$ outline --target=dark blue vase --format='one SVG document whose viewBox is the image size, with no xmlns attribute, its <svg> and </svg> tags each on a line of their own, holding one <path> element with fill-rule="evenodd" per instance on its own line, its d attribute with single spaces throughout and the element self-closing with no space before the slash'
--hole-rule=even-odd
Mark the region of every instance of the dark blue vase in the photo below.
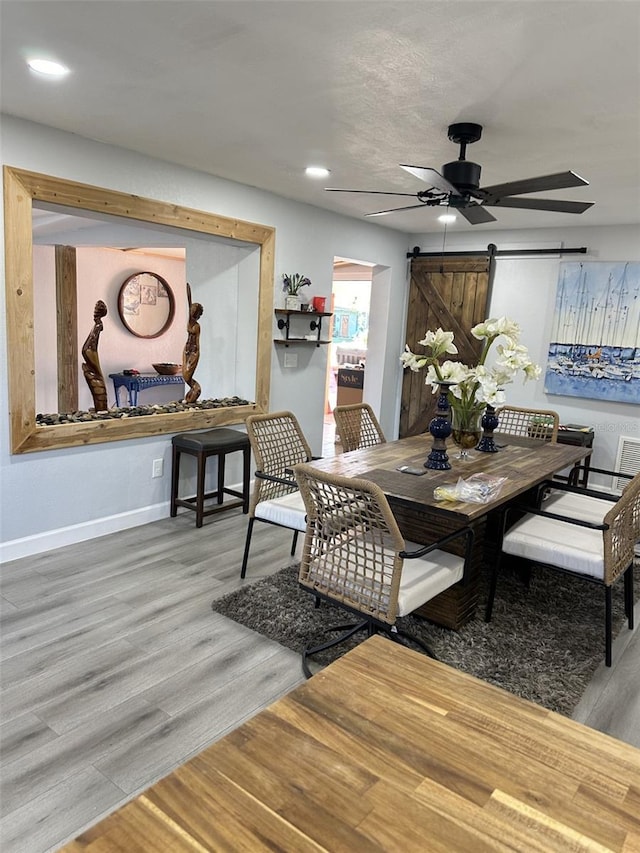
<svg viewBox="0 0 640 853">
<path fill-rule="evenodd" d="M 492 406 L 487 405 L 485 412 L 482 417 L 481 422 L 483 430 L 483 434 L 475 450 L 492 453 L 499 452 L 494 442 L 493 433 L 498 426 L 499 420 L 496 414 L 495 410 Z"/>
<path fill-rule="evenodd" d="M 452 433 L 451 410 L 448 398 L 448 393 L 452 383 L 440 383 L 436 415 L 429 424 L 429 431 L 433 437 L 432 448 L 424 464 L 427 469 L 446 470 L 451 468 L 446 450 L 446 440 Z"/>
</svg>

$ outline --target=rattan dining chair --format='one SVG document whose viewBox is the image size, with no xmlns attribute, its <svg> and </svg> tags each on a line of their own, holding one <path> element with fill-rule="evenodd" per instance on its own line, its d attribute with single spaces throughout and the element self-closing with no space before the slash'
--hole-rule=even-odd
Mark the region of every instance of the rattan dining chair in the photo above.
<svg viewBox="0 0 640 853">
<path fill-rule="evenodd" d="M 257 520 L 294 530 L 291 555 L 295 555 L 298 533 L 306 530 L 306 512 L 292 468 L 298 463 L 312 459 L 310 447 L 294 414 L 288 411 L 248 416 L 246 423 L 247 431 L 256 465 L 254 485 L 249 507 L 249 517 L 240 577 L 245 578 L 254 523 Z"/>
<path fill-rule="evenodd" d="M 337 431 L 340 437 L 340 441 L 344 452 L 377 445 L 386 441 L 383 431 L 370 405 L 365 403 L 336 406 L 333 411 Z"/>
<path fill-rule="evenodd" d="M 497 582 L 504 554 L 524 559 L 535 567 L 536 564 L 572 574 L 603 585 L 605 593 L 605 664 L 611 666 L 612 659 L 612 587 L 620 577 L 624 577 L 624 592 L 625 612 L 629 628 L 633 629 L 634 620 L 633 579 L 634 550 L 640 531 L 640 473 L 631 480 L 615 503 L 581 504 L 574 506 L 575 514 L 564 514 L 557 503 L 550 503 L 548 509 L 526 509 L 526 514 L 502 534 L 501 555 L 496 562 L 491 581 L 485 616 L 487 623 L 491 618 Z M 591 490 L 575 490 L 586 494 L 574 494 L 570 487 L 562 487 L 571 501 L 581 497 L 594 499 Z M 541 489 L 558 487 L 553 481 L 541 484 Z M 605 506 L 609 507 L 600 520 L 600 512 Z M 507 521 L 510 509 L 504 514 Z M 524 509 L 515 505 L 514 510 Z"/>
<path fill-rule="evenodd" d="M 549 442 L 557 442 L 559 423 L 559 414 L 552 410 L 542 410 L 510 406 L 506 405 L 495 411 L 500 423 L 494 431 L 495 436 L 502 434 L 511 435 L 543 440 Z"/>
<path fill-rule="evenodd" d="M 299 584 L 320 600 L 325 599 L 357 616 L 357 621 L 351 625 L 342 625 L 329 630 L 339 636 L 318 645 L 309 645 L 302 653 L 304 673 L 310 675 L 308 660 L 311 656 L 339 644 L 363 630 L 367 636 L 381 632 L 394 639 L 411 640 L 433 658 L 433 653 L 423 641 L 406 633 L 396 625 L 397 619 L 412 612 L 453 585 L 467 578 L 473 542 L 473 531 L 467 527 L 445 536 L 427 547 L 404 540 L 384 493 L 376 484 L 363 479 L 344 477 L 320 471 L 311 465 L 300 464 L 294 469 L 305 505 L 308 519 L 299 574 Z M 453 547 L 463 555 L 441 550 L 456 539 L 466 540 Z"/>
<path fill-rule="evenodd" d="M 572 472 L 571 482 L 567 484 L 561 483 L 554 480 L 544 484 L 544 496 L 540 506 L 547 511 L 558 513 L 597 523 L 602 523 L 606 514 L 612 506 L 620 497 L 620 491 L 615 491 L 603 489 L 590 489 L 577 485 L 577 481 L 580 469 L 585 466 L 576 465 Z M 634 477 L 623 472 L 589 467 L 590 474 L 597 474 L 606 475 L 617 480 L 625 480 L 632 481 Z M 640 508 L 635 515 L 633 523 L 636 538 L 636 542 L 640 541 Z M 623 489 L 628 488 L 628 482 Z"/>
</svg>

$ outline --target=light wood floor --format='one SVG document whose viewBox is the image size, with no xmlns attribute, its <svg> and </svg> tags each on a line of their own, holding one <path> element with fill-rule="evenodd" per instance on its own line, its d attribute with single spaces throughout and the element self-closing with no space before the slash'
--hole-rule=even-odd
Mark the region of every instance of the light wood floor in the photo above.
<svg viewBox="0 0 640 853">
<path fill-rule="evenodd" d="M 241 585 L 239 571 L 247 520 L 238 509 L 206 519 L 203 529 L 196 530 L 192 512 L 1 566 L 2 676 L 2 747 L 0 847 L 4 853 L 37 853 L 54 850 L 302 681 L 299 656 L 211 611 L 211 600 Z M 579 720 L 640 746 L 640 644 L 637 632 L 624 631 L 614 650 L 615 668 L 599 670 L 577 711 Z M 256 524 L 247 583 L 289 563 L 290 534 L 265 524 Z"/>
</svg>

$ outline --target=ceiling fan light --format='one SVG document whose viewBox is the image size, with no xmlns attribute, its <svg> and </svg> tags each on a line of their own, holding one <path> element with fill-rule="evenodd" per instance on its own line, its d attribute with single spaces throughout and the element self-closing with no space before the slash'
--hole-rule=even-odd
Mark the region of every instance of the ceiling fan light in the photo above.
<svg viewBox="0 0 640 853">
<path fill-rule="evenodd" d="M 27 62 L 29 68 L 35 72 L 50 77 L 61 77 L 69 73 L 69 69 L 60 63 L 50 60 L 38 58 L 34 58 Z"/>
<path fill-rule="evenodd" d="M 438 221 L 447 224 L 455 222 L 457 218 L 456 214 L 447 213 L 442 215 L 438 216 Z"/>
<path fill-rule="evenodd" d="M 324 167 L 316 166 L 309 166 L 305 168 L 305 173 L 308 177 L 315 178 L 327 178 L 331 171 Z"/>
</svg>

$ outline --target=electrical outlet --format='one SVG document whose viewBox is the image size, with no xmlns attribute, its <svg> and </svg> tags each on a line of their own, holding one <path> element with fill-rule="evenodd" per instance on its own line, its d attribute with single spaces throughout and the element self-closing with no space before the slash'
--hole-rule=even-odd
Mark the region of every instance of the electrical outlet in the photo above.
<svg viewBox="0 0 640 853">
<path fill-rule="evenodd" d="M 163 459 L 155 459 L 153 461 L 152 474 L 152 478 L 158 478 L 163 476 Z"/>
<path fill-rule="evenodd" d="M 293 368 L 298 366 L 298 353 L 289 353 L 285 352 L 284 357 L 284 367 L 286 368 L 288 367 Z"/>
</svg>

